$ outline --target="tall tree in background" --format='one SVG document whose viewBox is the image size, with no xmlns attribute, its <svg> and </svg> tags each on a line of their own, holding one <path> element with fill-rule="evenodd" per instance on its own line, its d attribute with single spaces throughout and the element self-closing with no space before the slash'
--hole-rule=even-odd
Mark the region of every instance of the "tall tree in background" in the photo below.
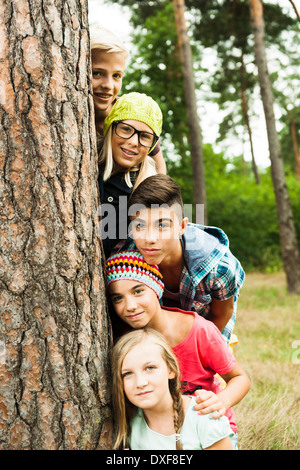
<svg viewBox="0 0 300 470">
<path fill-rule="evenodd" d="M 273 105 L 273 95 L 271 82 L 269 77 L 265 47 L 264 36 L 264 31 L 263 8 L 260 0 L 249 0 L 250 6 L 250 15 L 255 44 L 255 54 L 259 81 L 266 122 L 270 154 L 272 178 L 276 200 L 282 253 L 284 266 L 287 278 L 288 289 L 290 293 L 300 293 L 300 257 L 289 196 L 286 184 L 280 146 L 276 126 Z"/>
<path fill-rule="evenodd" d="M 261 180 L 256 163 L 254 151 L 252 132 L 249 115 L 247 95 L 247 82 L 245 78 L 246 72 L 243 56 L 242 53 L 241 60 L 241 96 L 242 112 L 244 120 L 245 125 L 247 130 L 250 146 L 251 156 L 252 168 L 256 183 L 261 185 Z"/>
<path fill-rule="evenodd" d="M 185 11 L 185 5 L 184 0 L 173 0 L 175 15 L 175 19 L 178 37 L 179 46 L 182 65 L 185 97 L 190 135 L 191 156 L 193 171 L 193 182 L 194 204 L 206 204 L 206 199 L 205 182 L 203 153 L 201 132 L 197 110 L 197 100 L 195 90 L 193 63 L 192 53 L 189 41 L 186 23 L 184 15 Z"/>
<path fill-rule="evenodd" d="M 90 62 L 87 2 L 55 1 L 0 0 L 0 72 L 1 76 L 0 105 L 0 380 L 0 449 L 88 449 L 109 447 L 110 426 L 108 366 L 108 352 L 110 344 L 110 328 L 106 313 L 101 248 L 96 234 L 97 222 L 95 216 L 98 202 L 97 181 L 97 165 L 92 96 L 90 82 Z"/>
<path fill-rule="evenodd" d="M 255 159 L 251 127 L 252 117 L 255 113 L 253 98 L 257 84 L 257 79 L 252 66 L 254 60 L 251 25 L 249 19 L 249 8 L 247 0 L 210 0 L 185 0 L 186 8 L 189 14 L 189 36 L 193 38 L 194 74 L 197 87 L 202 97 L 198 104 L 200 109 L 204 102 L 216 101 L 221 111 L 216 118 L 217 122 L 224 115 L 220 125 L 218 142 L 222 142 L 230 149 L 232 140 L 226 144 L 232 135 L 241 139 L 242 124 L 247 131 L 250 147 L 253 172 L 256 182 L 260 183 L 260 177 Z M 279 5 L 268 3 L 265 5 L 266 27 L 266 39 L 267 45 L 280 51 L 288 43 L 281 34 L 294 28 L 294 19 L 285 13 Z M 158 0 L 145 0 L 138 2 L 131 0 L 115 0 L 114 2 L 130 7 L 132 14 L 132 21 L 135 30 L 140 28 L 146 35 L 150 32 L 148 26 L 148 19 L 158 17 L 158 12 L 165 8 L 165 4 L 174 2 Z M 156 52 L 163 47 L 151 40 L 157 31 L 161 32 L 162 24 L 157 22 L 155 31 L 152 27 L 152 37 L 149 33 L 148 49 L 140 52 L 144 60 L 141 65 L 149 61 L 152 67 L 151 72 L 153 78 L 155 68 L 161 65 L 162 55 Z M 212 73 L 205 76 L 204 70 L 205 64 L 200 55 L 204 48 L 209 48 L 217 53 L 217 59 Z M 158 95 L 159 76 L 147 92 Z M 174 112 L 173 102 L 169 101 L 169 90 L 164 95 L 164 100 Z M 171 32 L 170 16 L 165 19 L 165 23 Z M 207 95 L 207 88 L 209 84 L 214 94 Z M 173 140 L 177 139 L 176 128 L 173 134 Z M 140 41 L 133 40 L 140 49 Z M 286 46 L 285 53 L 290 52 Z M 149 67 L 146 75 L 149 77 Z M 168 88 L 173 87 L 174 81 Z M 202 138 L 205 142 L 205 133 Z M 164 21 L 162 14 L 160 19 Z"/>
<path fill-rule="evenodd" d="M 292 113 L 289 113 L 292 139 L 295 162 L 295 172 L 297 180 L 300 182 L 300 162 L 299 145 L 297 137 L 297 129 L 296 120 Z M 298 112 L 299 114 L 299 110 L 297 110 Z"/>
</svg>

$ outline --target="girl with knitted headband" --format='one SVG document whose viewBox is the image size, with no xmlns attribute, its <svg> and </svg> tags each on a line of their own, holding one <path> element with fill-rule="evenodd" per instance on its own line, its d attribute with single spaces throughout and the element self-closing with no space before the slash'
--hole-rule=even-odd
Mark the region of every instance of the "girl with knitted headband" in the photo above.
<svg viewBox="0 0 300 470">
<path fill-rule="evenodd" d="M 195 450 L 207 449 L 212 450 L 232 450 L 232 445 L 229 437 L 232 433 L 227 418 L 223 417 L 217 420 L 212 420 L 209 415 L 199 416 L 193 409 L 195 398 L 181 395 L 180 388 L 180 373 L 175 355 L 163 336 L 155 330 L 145 328 L 134 331 L 125 335 L 118 341 L 113 350 L 112 361 L 113 385 L 112 383 L 113 403 L 117 433 L 114 449 L 127 448 L 134 450 L 180 450 L 184 449 Z"/>
<path fill-rule="evenodd" d="M 205 319 L 194 312 L 183 311 L 177 308 L 161 306 L 159 301 L 162 297 L 164 286 L 162 276 L 157 266 L 148 264 L 138 250 L 120 251 L 109 257 L 106 264 L 107 284 L 108 294 L 113 308 L 118 318 L 122 320 L 123 325 L 132 329 L 151 328 L 163 334 L 176 356 L 180 367 L 182 385 L 181 390 L 182 394 L 196 395 L 194 406 L 194 410 L 200 412 L 201 416 L 213 412 L 213 418 L 227 417 L 232 431 L 231 439 L 235 447 L 237 440 L 237 428 L 232 406 L 238 403 L 247 393 L 250 387 L 250 382 L 245 372 L 241 369 L 218 329 L 212 322 Z M 219 374 L 226 383 L 224 389 L 215 374 Z M 119 334 L 115 329 L 116 325 L 113 318 L 114 335 Z M 121 335 L 127 329 L 120 329 Z"/>
<path fill-rule="evenodd" d="M 126 239 L 129 220 L 127 216 L 127 204 L 125 210 L 119 211 L 121 195 L 128 199 L 135 188 L 147 177 L 156 173 L 155 164 L 149 154 L 156 144 L 162 129 L 162 113 L 157 103 L 150 97 L 144 94 L 132 92 L 124 95 L 116 101 L 109 114 L 105 119 L 103 128 L 104 142 L 100 157 L 99 185 L 102 208 L 108 212 L 108 231 L 101 233 L 105 253 L 107 257 L 120 239 Z"/>
</svg>

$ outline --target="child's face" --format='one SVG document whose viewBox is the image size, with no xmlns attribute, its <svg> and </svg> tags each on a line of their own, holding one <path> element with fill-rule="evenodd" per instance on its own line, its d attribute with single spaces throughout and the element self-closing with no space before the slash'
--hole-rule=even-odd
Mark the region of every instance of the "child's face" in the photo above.
<svg viewBox="0 0 300 470">
<path fill-rule="evenodd" d="M 168 380 L 174 378 L 174 373 L 169 370 L 162 356 L 160 346 L 156 344 L 148 337 L 134 347 L 125 357 L 122 364 L 122 374 L 124 391 L 129 401 L 136 406 L 145 410 L 150 409 L 159 408 L 164 409 L 167 403 L 169 404 L 171 398 Z"/>
<path fill-rule="evenodd" d="M 92 58 L 92 83 L 94 104 L 95 112 L 101 113 L 107 116 L 109 113 L 117 96 L 121 89 L 123 76 L 125 67 L 125 59 L 123 54 L 119 53 L 108 53 L 102 50 L 94 49 L 91 54 Z"/>
<path fill-rule="evenodd" d="M 140 210 L 135 216 L 131 218 L 131 225 L 133 237 L 137 248 L 143 256 L 147 263 L 159 265 L 165 260 L 178 253 L 181 247 L 179 238 L 184 232 L 188 222 L 186 218 L 179 220 L 177 214 L 178 210 L 173 209 L 172 207 L 147 208 Z"/>
<path fill-rule="evenodd" d="M 109 293 L 115 311 L 119 317 L 133 328 L 142 328 L 151 324 L 151 321 L 160 309 L 158 298 L 154 291 L 144 284 L 137 282 L 139 281 L 123 280 L 113 281 L 109 286 Z"/>
<path fill-rule="evenodd" d="M 129 169 L 140 164 L 146 157 L 150 149 L 140 144 L 138 139 L 138 135 L 134 134 L 133 136 L 128 139 L 121 137 L 113 130 L 111 141 L 113 157 L 116 169 L 121 171 Z M 128 124 L 132 126 L 137 130 L 146 132 L 153 133 L 152 129 L 146 124 L 142 122 L 134 120 L 124 120 L 123 123 Z"/>
</svg>

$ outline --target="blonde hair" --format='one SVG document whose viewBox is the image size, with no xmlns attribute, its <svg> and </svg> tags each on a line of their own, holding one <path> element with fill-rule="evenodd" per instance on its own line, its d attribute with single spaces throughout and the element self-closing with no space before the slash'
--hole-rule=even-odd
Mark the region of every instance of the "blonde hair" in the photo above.
<svg viewBox="0 0 300 470">
<path fill-rule="evenodd" d="M 163 335 L 156 331 L 149 328 L 135 330 L 126 334 L 119 339 L 113 349 L 112 358 L 112 397 L 115 419 L 117 426 L 115 443 L 113 448 L 118 449 L 121 447 L 128 448 L 128 437 L 131 431 L 130 422 L 137 412 L 137 408 L 129 402 L 124 392 L 122 375 L 121 371 L 123 362 L 125 357 L 132 348 L 142 342 L 145 338 L 149 337 L 153 338 L 153 342 L 161 348 L 162 357 L 170 371 L 174 372 L 174 378 L 169 380 L 169 388 L 173 401 L 175 435 L 179 435 L 184 419 L 184 415 L 183 402 L 180 389 L 181 389 L 180 374 L 179 368 L 176 357 Z M 176 450 L 182 449 L 180 439 L 176 441 Z"/>
<path fill-rule="evenodd" d="M 125 173 L 125 181 L 128 187 L 133 187 L 133 192 L 139 184 L 145 179 L 150 176 L 157 174 L 156 167 L 155 163 L 153 159 L 147 155 L 145 159 L 140 163 L 139 167 L 132 168 L 128 169 Z M 100 154 L 99 159 L 99 163 L 103 168 L 103 181 L 107 181 L 112 175 L 114 171 L 114 162 L 111 143 L 113 126 L 110 126 L 104 139 L 102 148 Z M 133 186 L 130 177 L 130 173 L 133 170 L 139 171 L 135 182 L 134 187 Z"/>
<path fill-rule="evenodd" d="M 90 26 L 90 47 L 91 51 L 97 49 L 103 50 L 108 53 L 122 53 L 127 60 L 129 56 L 129 52 L 122 41 L 113 33 L 109 30 L 105 28 L 97 26 Z"/>
</svg>

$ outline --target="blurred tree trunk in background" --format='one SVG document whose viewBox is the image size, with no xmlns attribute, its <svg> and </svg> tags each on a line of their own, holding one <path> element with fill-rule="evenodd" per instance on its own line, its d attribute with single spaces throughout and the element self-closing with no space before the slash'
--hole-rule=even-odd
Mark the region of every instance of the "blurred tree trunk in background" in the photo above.
<svg viewBox="0 0 300 470">
<path fill-rule="evenodd" d="M 300 161 L 299 146 L 297 138 L 296 122 L 294 117 L 292 115 L 291 120 L 291 125 L 290 123 L 291 128 L 291 131 L 293 146 L 294 155 L 295 159 L 295 172 L 297 180 L 300 181 Z"/>
<path fill-rule="evenodd" d="M 185 9 L 185 4 L 184 0 L 173 0 L 177 33 L 183 72 L 185 99 L 187 111 L 189 131 L 190 135 L 191 156 L 193 171 L 193 184 L 194 204 L 206 204 L 206 196 L 203 151 L 201 130 L 197 110 L 197 102 L 195 90 L 193 63 L 192 53 L 187 32 L 187 28 L 184 15 Z M 208 223 L 204 214 L 205 223 Z"/>
<path fill-rule="evenodd" d="M 0 106 L 0 297 L 0 449 L 89 449 L 109 447 L 110 425 L 108 366 L 108 352 L 110 345 L 110 328 L 106 312 L 101 247 L 96 234 L 96 214 L 98 201 L 96 152 L 93 103 L 90 82 L 90 62 L 87 2 L 55 1 L 0 0 L 0 67 L 1 71 Z"/>
<path fill-rule="evenodd" d="M 300 259 L 299 250 L 289 196 L 285 180 L 285 176 L 278 135 L 276 129 L 276 125 L 273 104 L 273 95 L 271 82 L 269 77 L 265 47 L 264 36 L 264 31 L 263 8 L 260 0 L 249 0 L 250 6 L 250 14 L 255 44 L 255 55 L 258 71 L 258 75 L 265 117 L 268 137 L 273 185 L 276 199 L 282 255 L 287 281 L 289 293 L 300 293 Z"/>
</svg>

